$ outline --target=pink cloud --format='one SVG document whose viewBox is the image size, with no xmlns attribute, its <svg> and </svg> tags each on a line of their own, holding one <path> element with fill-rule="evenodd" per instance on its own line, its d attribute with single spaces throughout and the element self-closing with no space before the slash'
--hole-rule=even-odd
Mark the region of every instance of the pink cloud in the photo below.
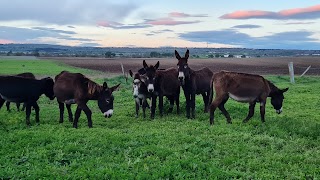
<svg viewBox="0 0 320 180">
<path fill-rule="evenodd" d="M 220 17 L 222 19 L 243 19 L 256 18 L 269 16 L 273 16 L 275 14 L 272 12 L 265 11 L 261 11 L 255 10 L 257 11 L 238 11 L 228 14 L 226 14 Z"/>
<path fill-rule="evenodd" d="M 98 21 L 97 24 L 97 26 L 108 27 L 112 27 L 124 25 L 122 24 L 117 22 L 109 21 Z"/>
<path fill-rule="evenodd" d="M 312 7 L 303 8 L 299 8 L 283 10 L 278 12 L 264 11 L 257 10 L 251 11 L 237 11 L 227 14 L 222 15 L 219 19 L 254 19 L 252 18 L 259 19 L 313 19 L 320 18 L 320 5 L 310 6 Z"/>
<path fill-rule="evenodd" d="M 293 9 L 283 10 L 279 12 L 279 15 L 284 16 L 293 16 L 299 14 L 309 13 L 320 12 L 320 5 L 317 5 L 313 6 L 305 8 L 299 8 Z"/>
<path fill-rule="evenodd" d="M 1 39 L 0 40 L 0 44 L 8 44 L 13 43 L 15 42 L 11 40 Z"/>
<path fill-rule="evenodd" d="M 190 15 L 185 13 L 175 12 L 171 12 L 170 14 L 169 12 L 169 17 L 179 17 L 177 18 L 184 17 L 190 17 Z"/>
<path fill-rule="evenodd" d="M 170 17 L 174 18 L 178 18 L 193 17 L 208 17 L 207 15 L 203 14 L 197 14 L 191 15 L 193 14 L 188 14 L 180 12 L 172 12 L 167 15 Z"/>
<path fill-rule="evenodd" d="M 198 23 L 202 21 L 178 21 L 171 18 L 159 18 L 161 19 L 150 20 L 146 20 L 145 24 L 156 25 L 166 25 L 171 26 L 185 24 L 189 24 Z"/>
</svg>

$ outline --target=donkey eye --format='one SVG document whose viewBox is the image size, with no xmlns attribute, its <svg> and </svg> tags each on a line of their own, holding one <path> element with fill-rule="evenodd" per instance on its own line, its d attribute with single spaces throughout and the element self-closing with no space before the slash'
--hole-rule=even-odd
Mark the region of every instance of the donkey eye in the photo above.
<svg viewBox="0 0 320 180">
<path fill-rule="evenodd" d="M 108 100 L 106 100 L 106 102 L 108 105 L 110 101 Z"/>
<path fill-rule="evenodd" d="M 187 65 L 184 65 L 184 68 L 187 68 Z"/>
</svg>

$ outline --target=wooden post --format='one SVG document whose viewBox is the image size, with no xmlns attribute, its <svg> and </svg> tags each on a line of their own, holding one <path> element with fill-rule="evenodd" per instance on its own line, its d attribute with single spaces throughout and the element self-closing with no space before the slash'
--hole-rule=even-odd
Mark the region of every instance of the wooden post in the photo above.
<svg viewBox="0 0 320 180">
<path fill-rule="evenodd" d="M 291 83 L 295 83 L 294 77 L 294 73 L 293 62 L 289 62 L 288 65 L 289 70 L 290 80 Z"/>
<path fill-rule="evenodd" d="M 311 64 L 300 76 L 300 77 L 304 76 L 311 67 Z"/>
</svg>

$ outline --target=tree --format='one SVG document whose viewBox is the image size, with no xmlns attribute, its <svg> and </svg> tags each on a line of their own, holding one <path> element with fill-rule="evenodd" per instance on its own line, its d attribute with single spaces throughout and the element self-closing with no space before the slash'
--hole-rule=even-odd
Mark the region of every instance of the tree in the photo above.
<svg viewBox="0 0 320 180">
<path fill-rule="evenodd" d="M 150 57 L 158 57 L 159 58 L 160 57 L 160 53 L 156 52 L 157 51 L 153 51 L 150 53 Z"/>
<path fill-rule="evenodd" d="M 108 51 L 105 53 L 105 57 L 108 58 L 110 58 L 115 57 L 115 53 Z"/>
<path fill-rule="evenodd" d="M 7 54 L 7 56 L 11 56 L 13 53 L 11 49 Z"/>
</svg>

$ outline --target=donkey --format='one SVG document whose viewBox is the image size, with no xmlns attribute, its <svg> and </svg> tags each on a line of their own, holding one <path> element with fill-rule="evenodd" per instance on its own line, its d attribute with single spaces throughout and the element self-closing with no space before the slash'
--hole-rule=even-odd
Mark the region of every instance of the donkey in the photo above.
<svg viewBox="0 0 320 180">
<path fill-rule="evenodd" d="M 212 100 L 212 97 L 210 100 L 210 93 L 213 93 L 211 87 L 210 89 L 210 84 L 213 73 L 210 69 L 206 68 L 206 67 L 196 71 L 193 70 L 188 66 L 189 50 L 187 50 L 183 59 L 175 49 L 175 55 L 178 60 L 178 65 L 177 63 L 178 71 L 179 71 L 178 76 L 177 76 L 184 91 L 185 99 L 186 97 L 186 116 L 189 120 L 190 116 L 190 107 L 191 109 L 191 118 L 195 119 L 195 95 L 197 94 L 201 94 L 203 98 L 204 104 L 204 112 L 208 112 L 208 108 L 209 104 Z"/>
<path fill-rule="evenodd" d="M 260 104 L 260 109 L 261 121 L 265 123 L 265 106 L 267 97 L 271 97 L 271 103 L 278 114 L 282 113 L 282 107 L 284 96 L 283 94 L 288 90 L 288 88 L 282 89 L 277 88 L 274 84 L 259 75 L 241 73 L 224 71 L 220 71 L 212 76 L 212 86 L 215 90 L 216 94 L 215 98 L 211 105 L 210 110 L 210 124 L 213 125 L 214 123 L 214 113 L 217 107 L 220 109 L 226 118 L 228 123 L 232 123 L 229 113 L 225 109 L 224 105 L 230 97 L 235 100 L 239 102 L 245 102 L 249 103 L 249 112 L 247 116 L 243 121 L 244 123 L 248 121 L 254 114 L 254 109 L 257 102 L 261 103 Z"/>
<path fill-rule="evenodd" d="M 34 74 L 30 72 L 25 72 L 27 73 L 21 73 L 14 76 L 17 76 L 26 78 L 35 79 L 35 78 Z M 6 103 L 7 111 L 10 112 L 10 103 L 8 100 Z M 20 103 L 16 103 L 17 110 L 20 111 L 20 107 Z M 21 109 L 23 112 L 26 106 L 26 104 L 24 102 L 22 109 Z"/>
<path fill-rule="evenodd" d="M 54 82 L 52 78 L 48 77 L 40 80 L 25 78 L 17 76 L 0 76 L 0 110 L 3 105 L 5 101 L 13 102 L 18 103 L 26 103 L 26 123 L 29 127 L 30 121 L 31 107 L 35 108 L 36 116 L 36 122 L 39 123 L 39 112 L 40 110 L 37 101 L 42 94 L 45 94 L 50 100 L 54 100 L 54 95 L 53 90 Z"/>
<path fill-rule="evenodd" d="M 159 105 L 160 115 L 162 118 L 163 114 L 163 96 L 165 96 L 169 99 L 170 103 L 169 114 L 173 111 L 174 102 L 176 102 L 177 110 L 178 115 L 180 112 L 179 104 L 180 88 L 179 81 L 174 77 L 177 77 L 178 73 L 177 69 L 171 68 L 164 70 L 157 70 L 159 67 L 159 60 L 154 67 L 153 65 L 149 66 L 148 66 L 144 59 L 143 63 L 144 69 L 145 67 L 146 72 L 144 80 L 143 80 L 147 87 L 148 92 L 153 94 L 151 99 L 152 103 L 151 108 L 151 118 L 154 119 L 155 112 L 156 106 L 156 99 L 158 95 L 159 97 Z"/>
<path fill-rule="evenodd" d="M 86 115 L 88 120 L 88 124 L 89 128 L 92 128 L 91 110 L 88 107 L 86 103 L 90 100 L 97 100 L 100 109 L 104 116 L 110 118 L 113 113 L 113 104 L 114 98 L 112 94 L 115 90 L 117 90 L 120 84 L 109 88 L 106 82 L 103 83 L 103 86 L 101 86 L 79 73 L 72 73 L 65 71 L 63 71 L 55 77 L 55 84 L 53 89 L 56 96 L 59 104 L 60 114 L 60 123 L 63 123 L 64 104 L 66 104 L 68 111 L 69 116 L 69 120 L 72 121 L 72 113 L 70 108 L 71 104 L 78 104 L 75 114 L 73 125 L 74 129 L 78 127 L 78 122 L 82 109 Z"/>
<path fill-rule="evenodd" d="M 147 87 L 144 82 L 140 79 L 144 77 L 141 77 L 140 71 L 139 69 L 138 73 L 133 74 L 133 73 L 130 69 L 129 72 L 130 75 L 133 79 L 133 96 L 135 100 L 136 110 L 136 118 L 138 118 L 140 106 L 142 107 L 143 113 L 143 118 L 145 118 L 146 117 L 145 112 L 146 108 L 150 106 L 149 105 L 147 101 L 148 98 L 151 98 L 151 94 L 148 92 Z"/>
</svg>

